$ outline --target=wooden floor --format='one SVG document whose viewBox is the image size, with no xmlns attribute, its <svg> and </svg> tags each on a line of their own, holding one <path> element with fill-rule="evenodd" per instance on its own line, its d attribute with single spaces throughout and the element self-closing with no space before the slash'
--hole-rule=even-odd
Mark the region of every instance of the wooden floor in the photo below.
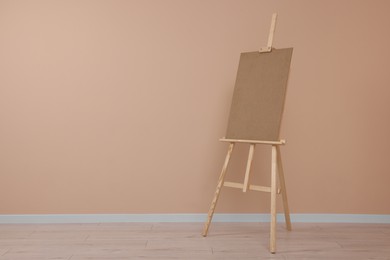
<svg viewBox="0 0 390 260">
<path fill-rule="evenodd" d="M 269 223 L 212 223 L 208 238 L 201 237 L 202 223 L 114 223 L 109 224 L 24 224 L 0 225 L 0 260 L 11 259 L 64 259 L 69 260 L 92 259 L 355 259 L 390 259 L 390 225 L 380 224 L 307 224 L 293 223 L 293 231 L 289 232 L 284 229 L 283 224 L 278 225 L 277 252 L 274 256 L 268 252 L 269 230 Z"/>
</svg>

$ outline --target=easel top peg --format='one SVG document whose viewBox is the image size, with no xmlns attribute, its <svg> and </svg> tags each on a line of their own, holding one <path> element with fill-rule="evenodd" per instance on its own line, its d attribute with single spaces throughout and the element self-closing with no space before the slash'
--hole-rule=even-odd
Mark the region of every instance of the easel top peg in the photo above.
<svg viewBox="0 0 390 260">
<path fill-rule="evenodd" d="M 272 16 L 271 25 L 268 40 L 267 46 L 265 47 L 261 47 L 259 52 L 261 53 L 270 52 L 272 51 L 272 46 L 273 40 L 276 24 L 277 17 L 277 13 L 274 13 Z"/>
</svg>

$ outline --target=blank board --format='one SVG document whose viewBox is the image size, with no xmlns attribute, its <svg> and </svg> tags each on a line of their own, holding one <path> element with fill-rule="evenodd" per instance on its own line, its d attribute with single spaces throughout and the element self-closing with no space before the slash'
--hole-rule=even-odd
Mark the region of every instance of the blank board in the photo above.
<svg viewBox="0 0 390 260">
<path fill-rule="evenodd" d="M 226 136 L 227 139 L 255 140 L 266 141 L 278 141 L 282 116 L 285 100 L 287 84 L 293 48 L 288 48 L 284 49 L 274 49 L 269 53 L 250 52 L 241 54 L 234 91 L 230 112 Z"/>
</svg>

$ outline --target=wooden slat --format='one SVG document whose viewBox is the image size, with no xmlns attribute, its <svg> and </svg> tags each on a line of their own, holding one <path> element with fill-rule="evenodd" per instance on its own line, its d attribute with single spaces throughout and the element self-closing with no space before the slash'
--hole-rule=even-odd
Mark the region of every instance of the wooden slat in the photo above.
<svg viewBox="0 0 390 260">
<path fill-rule="evenodd" d="M 249 190 L 256 191 L 267 192 L 271 192 L 271 188 L 270 187 L 255 185 L 249 185 Z M 244 185 L 245 184 L 234 182 L 226 182 L 225 180 L 224 185 L 226 187 L 234 188 L 243 189 Z M 279 192 L 278 190 L 277 194 Z"/>
<path fill-rule="evenodd" d="M 225 160 L 219 179 L 215 193 L 214 197 L 211 204 L 208 215 L 208 218 L 205 224 L 203 232 L 203 236 L 207 236 L 208 231 L 214 212 L 217 202 L 219 197 L 220 191 L 223 185 L 225 176 L 227 171 L 228 164 L 233 150 L 235 144 L 234 143 L 230 143 L 227 154 Z"/>
<path fill-rule="evenodd" d="M 245 184 L 234 182 L 229 182 L 225 181 L 224 184 L 225 188 L 226 187 L 234 188 L 243 189 L 244 185 Z"/>
<path fill-rule="evenodd" d="M 292 227 L 291 226 L 290 214 L 289 209 L 287 195 L 283 168 L 281 156 L 280 149 L 281 148 L 277 147 L 277 161 L 278 169 L 279 181 L 281 188 L 281 192 L 282 196 L 283 204 L 285 219 L 287 230 L 291 231 Z"/>
<path fill-rule="evenodd" d="M 243 189 L 243 192 L 246 192 L 249 187 L 249 183 L 251 167 L 253 159 L 254 152 L 255 146 L 255 144 L 250 144 L 250 146 L 247 163 L 245 174 Z"/>
<path fill-rule="evenodd" d="M 275 254 L 276 250 L 276 200 L 277 186 L 276 188 L 277 182 L 277 151 L 276 146 L 272 145 L 272 153 L 271 174 L 271 217 L 270 238 L 270 252 Z"/>
<path fill-rule="evenodd" d="M 254 140 L 250 140 L 234 139 L 230 139 L 222 138 L 219 140 L 223 142 L 238 143 L 243 143 L 256 144 L 260 144 L 277 145 L 284 145 L 286 142 L 286 140 L 282 139 L 278 141 L 268 141 Z"/>
<path fill-rule="evenodd" d="M 272 51 L 272 47 L 274 35 L 275 29 L 276 27 L 277 13 L 274 13 L 272 16 L 271 24 L 270 29 L 268 40 L 267 47 L 264 47 L 260 48 L 260 53 L 266 52 L 270 52 Z"/>
<path fill-rule="evenodd" d="M 250 185 L 249 188 L 251 190 L 265 192 L 271 192 L 271 188 L 269 187 L 254 185 Z"/>
</svg>

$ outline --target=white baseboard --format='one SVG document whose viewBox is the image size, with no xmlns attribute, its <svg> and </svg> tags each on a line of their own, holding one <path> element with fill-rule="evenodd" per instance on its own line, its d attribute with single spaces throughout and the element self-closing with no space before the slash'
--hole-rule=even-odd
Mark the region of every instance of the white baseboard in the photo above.
<svg viewBox="0 0 390 260">
<path fill-rule="evenodd" d="M 0 216 L 0 224 L 35 224 L 58 223 L 109 223 L 132 222 L 205 222 L 208 214 L 33 214 L 9 215 L 5 214 Z M 291 214 L 291 222 L 296 223 L 379 223 L 390 224 L 390 215 L 355 214 Z M 270 222 L 270 214 L 223 214 L 219 213 L 214 215 L 213 222 Z M 284 222 L 284 215 L 279 213 L 277 217 L 279 222 Z"/>
</svg>

